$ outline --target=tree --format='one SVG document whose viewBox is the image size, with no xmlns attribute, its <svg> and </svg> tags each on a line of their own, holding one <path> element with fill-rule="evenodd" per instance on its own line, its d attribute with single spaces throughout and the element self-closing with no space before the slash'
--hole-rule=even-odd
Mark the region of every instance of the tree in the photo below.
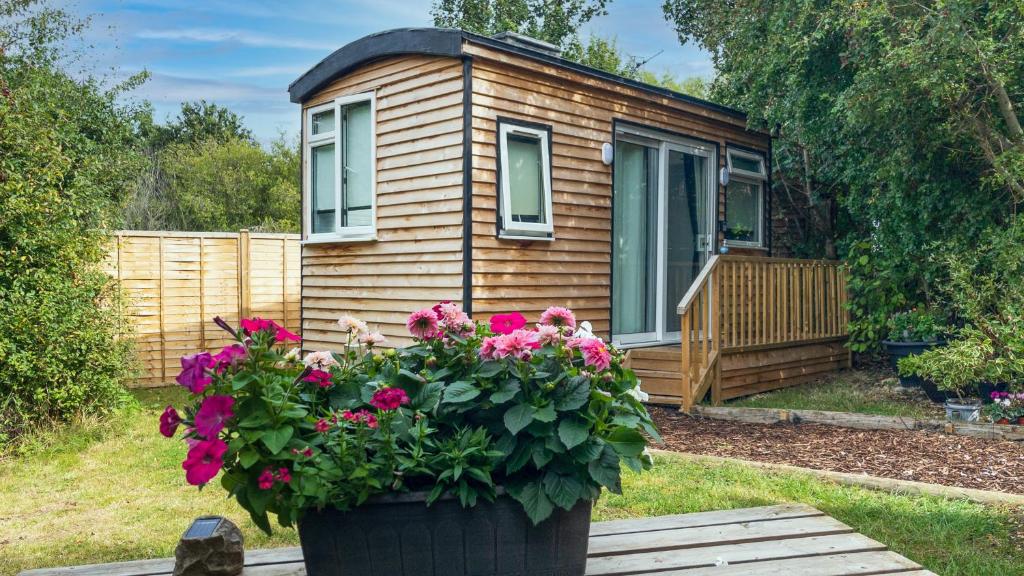
<svg viewBox="0 0 1024 576">
<path fill-rule="evenodd" d="M 774 154 L 775 198 L 804 209 L 805 240 L 820 238 L 820 254 L 853 256 L 851 333 L 856 350 L 872 347 L 882 332 L 879 324 L 892 308 L 935 299 L 943 270 L 924 257 L 937 242 L 970 247 L 992 226 L 1002 226 L 1018 207 L 1021 158 L 1016 110 L 1024 93 L 1020 4 L 1009 0 L 981 3 L 965 0 L 909 4 L 892 1 L 835 0 L 811 3 L 782 3 L 769 0 L 739 0 L 725 3 L 708 0 L 665 0 L 664 11 L 684 42 L 694 41 L 712 54 L 717 76 L 712 86 L 712 98 L 748 111 L 751 124 L 778 133 Z"/>
<path fill-rule="evenodd" d="M 517 32 L 564 48 L 570 42 L 577 37 L 577 32 L 581 26 L 597 16 L 606 14 L 606 6 L 609 0 L 435 0 L 431 10 L 435 26 L 461 29 L 488 36 L 507 31 Z"/>
<path fill-rule="evenodd" d="M 31 426 L 36 427 L 86 414 L 101 415 L 122 406 L 127 400 L 122 384 L 132 367 L 130 340 L 123 337 L 127 329 L 118 310 L 118 288 L 99 266 L 105 255 L 106 233 L 141 165 L 135 130 L 141 110 L 118 102 L 124 92 L 142 80 L 138 76 L 112 90 L 102 89 L 103 82 L 95 78 L 75 79 L 57 65 L 75 58 L 57 47 L 81 31 L 83 24 L 61 10 L 51 9 L 32 0 L 18 0 L 0 5 L 0 42 L 5 54 L 0 60 L 0 448 Z"/>
<path fill-rule="evenodd" d="M 229 109 L 203 100 L 196 102 L 184 102 L 181 106 L 181 111 L 176 118 L 165 125 L 155 124 L 151 118 L 139 129 L 154 149 L 158 150 L 173 143 L 195 143 L 210 139 L 223 142 L 233 139 L 250 142 L 255 142 L 251 131 L 245 127 L 243 118 Z"/>
</svg>

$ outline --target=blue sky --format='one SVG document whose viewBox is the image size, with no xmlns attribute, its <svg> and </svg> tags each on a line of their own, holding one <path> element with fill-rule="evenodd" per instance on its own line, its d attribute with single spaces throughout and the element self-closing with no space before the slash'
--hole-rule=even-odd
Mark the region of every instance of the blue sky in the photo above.
<svg viewBox="0 0 1024 576">
<path fill-rule="evenodd" d="M 76 14 L 94 16 L 87 40 L 94 47 L 89 51 L 98 72 L 114 70 L 127 74 L 147 69 L 153 77 L 133 95 L 152 101 L 159 122 L 176 115 L 182 101 L 203 99 L 227 106 L 243 116 L 260 141 L 268 142 L 281 133 L 292 136 L 298 133 L 299 108 L 288 101 L 287 86 L 292 80 L 338 47 L 365 35 L 390 28 L 431 25 L 430 0 L 337 0 L 330 2 L 303 2 L 260 0 L 68 0 L 65 5 Z M 623 52 L 644 58 L 664 49 L 646 68 L 656 72 L 668 70 L 680 77 L 712 75 L 710 58 L 694 46 L 680 46 L 675 34 L 661 13 L 661 0 L 611 0 L 608 15 L 588 23 L 584 32 L 616 37 Z"/>
</svg>

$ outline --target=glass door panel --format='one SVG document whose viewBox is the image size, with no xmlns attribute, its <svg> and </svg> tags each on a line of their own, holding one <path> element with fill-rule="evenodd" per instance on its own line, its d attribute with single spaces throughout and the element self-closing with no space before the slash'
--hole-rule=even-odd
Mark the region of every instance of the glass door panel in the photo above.
<svg viewBox="0 0 1024 576">
<path fill-rule="evenodd" d="M 705 246 L 708 230 L 708 159 L 669 145 L 667 151 L 666 174 L 666 207 L 664 214 L 665 267 L 663 309 L 664 326 L 662 339 L 674 339 L 679 337 L 677 306 L 699 273 L 706 258 Z"/>
<path fill-rule="evenodd" d="M 615 153 L 615 171 L 613 193 L 613 224 L 615 235 L 613 239 L 612 286 L 612 332 L 618 342 L 625 343 L 657 340 L 657 318 L 658 286 L 656 272 L 658 265 L 659 148 L 637 142 L 617 139 Z"/>
</svg>

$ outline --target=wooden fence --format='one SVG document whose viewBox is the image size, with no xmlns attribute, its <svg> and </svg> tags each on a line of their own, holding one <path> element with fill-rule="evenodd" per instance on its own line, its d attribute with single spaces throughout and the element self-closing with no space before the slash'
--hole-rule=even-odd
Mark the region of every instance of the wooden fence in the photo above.
<svg viewBox="0 0 1024 576">
<path fill-rule="evenodd" d="M 180 356 L 200 350 L 215 350 L 230 342 L 225 333 L 211 321 L 219 315 L 235 326 L 240 318 L 256 316 L 272 319 L 298 333 L 300 321 L 300 254 L 299 235 L 254 233 L 244 230 L 237 233 L 120 231 L 116 233 L 110 249 L 108 272 L 118 279 L 128 298 L 128 314 L 134 321 L 141 373 L 134 386 L 153 387 L 172 383 L 180 368 Z"/>
</svg>

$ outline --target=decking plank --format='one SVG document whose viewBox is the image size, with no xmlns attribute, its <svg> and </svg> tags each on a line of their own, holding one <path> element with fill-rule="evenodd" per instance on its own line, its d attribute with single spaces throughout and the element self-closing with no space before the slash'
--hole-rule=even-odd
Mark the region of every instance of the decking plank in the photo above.
<svg viewBox="0 0 1024 576">
<path fill-rule="evenodd" d="M 774 506 L 596 523 L 592 525 L 587 575 L 592 576 L 634 575 L 725 576 L 741 575 L 762 576 L 846 576 L 899 573 L 903 576 L 936 576 L 909 560 L 886 550 L 884 545 L 853 531 L 850 527 L 808 506 L 796 503 Z M 173 571 L 173 558 L 119 563 L 23 571 L 20 576 L 168 576 Z M 246 568 L 242 576 L 303 576 L 305 572 L 300 548 L 289 548 L 246 551 Z"/>
</svg>

